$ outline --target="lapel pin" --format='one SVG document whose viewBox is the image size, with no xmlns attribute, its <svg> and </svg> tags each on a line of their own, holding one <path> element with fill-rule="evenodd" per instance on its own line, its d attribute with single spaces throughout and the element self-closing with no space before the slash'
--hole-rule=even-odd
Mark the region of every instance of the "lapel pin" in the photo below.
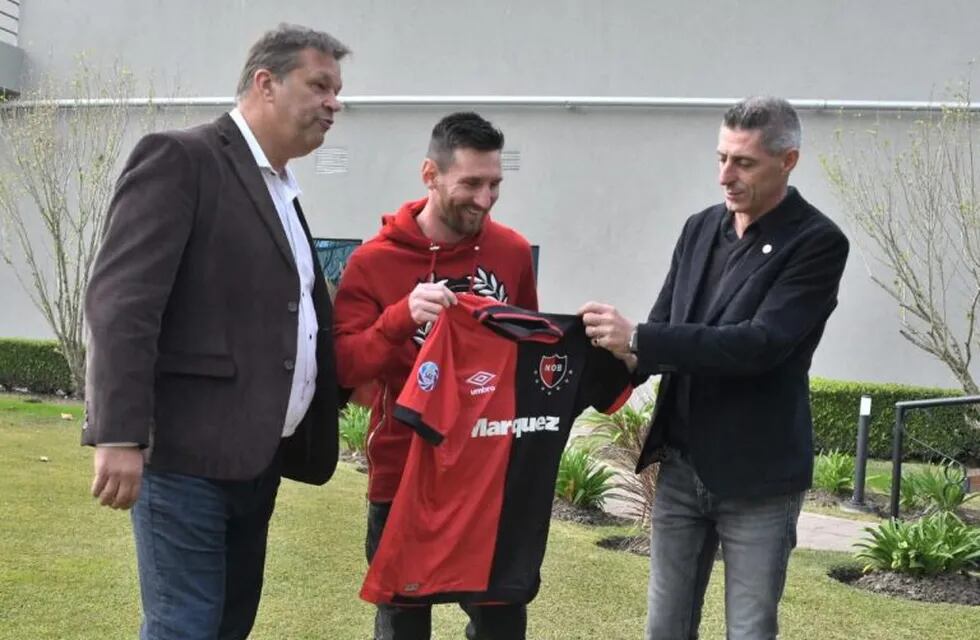
<svg viewBox="0 0 980 640">
<path fill-rule="evenodd" d="M 765 244 L 762 248 L 762 250 L 763 254 L 767 254 L 771 253 L 772 249 L 772 245 L 770 244 Z"/>
</svg>

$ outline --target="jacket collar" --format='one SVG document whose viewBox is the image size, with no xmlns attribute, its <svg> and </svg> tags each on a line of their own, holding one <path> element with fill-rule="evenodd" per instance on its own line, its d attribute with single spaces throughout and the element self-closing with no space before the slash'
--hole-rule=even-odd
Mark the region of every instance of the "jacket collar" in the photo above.
<svg viewBox="0 0 980 640">
<path fill-rule="evenodd" d="M 215 123 L 223 145 L 223 151 L 229 159 L 238 177 L 255 206 L 256 210 L 283 256 L 292 269 L 296 269 L 292 252 L 282 224 L 255 157 L 239 127 L 228 113 L 219 117 Z"/>
<path fill-rule="evenodd" d="M 756 271 L 776 256 L 785 248 L 801 221 L 808 216 L 808 204 L 794 187 L 789 187 L 786 195 L 776 207 L 749 226 L 756 230 L 754 240 L 721 283 L 714 300 L 706 312 L 704 323 L 713 323 L 747 279 Z M 683 316 L 685 322 L 689 321 L 694 308 L 693 302 L 700 288 L 719 228 L 724 224 L 731 224 L 732 213 L 723 206 L 718 206 L 712 210 L 702 230 L 695 242 L 692 260 L 692 286 L 689 291 Z"/>
</svg>

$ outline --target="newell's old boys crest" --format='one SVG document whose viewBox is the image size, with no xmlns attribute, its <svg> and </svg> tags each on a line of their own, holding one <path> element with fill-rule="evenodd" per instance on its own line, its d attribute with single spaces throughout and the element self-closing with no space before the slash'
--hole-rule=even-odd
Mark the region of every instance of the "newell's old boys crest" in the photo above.
<svg viewBox="0 0 980 640">
<path fill-rule="evenodd" d="M 568 375 L 568 357 L 564 355 L 551 354 L 553 355 L 542 356 L 539 362 L 538 371 L 538 378 L 541 384 L 546 388 L 550 390 L 558 390 Z"/>
</svg>

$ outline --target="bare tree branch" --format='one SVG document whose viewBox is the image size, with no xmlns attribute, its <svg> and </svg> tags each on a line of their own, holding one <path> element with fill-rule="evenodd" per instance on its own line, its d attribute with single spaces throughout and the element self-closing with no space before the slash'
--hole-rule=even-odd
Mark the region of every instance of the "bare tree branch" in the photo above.
<svg viewBox="0 0 980 640">
<path fill-rule="evenodd" d="M 100 240 L 117 164 L 126 133 L 134 117 L 149 126 L 146 114 L 127 107 L 124 101 L 133 94 L 134 77 L 118 67 L 102 74 L 81 60 L 68 87 L 60 87 L 50 78 L 42 79 L 37 90 L 22 96 L 31 106 L 18 106 L 18 101 L 8 101 L 0 112 L 0 145 L 3 154 L 0 171 L 0 229 L 3 233 L 0 256 L 13 268 L 21 284 L 59 342 L 70 369 L 75 395 L 83 395 L 85 363 L 83 301 L 87 280 Z M 105 105 L 97 108 L 59 108 L 48 101 L 66 97 L 84 99 L 107 98 Z"/>
<path fill-rule="evenodd" d="M 921 117 L 902 127 L 901 115 L 884 124 L 879 118 L 868 128 L 859 116 L 860 128 L 838 131 L 834 153 L 821 158 L 826 175 L 838 194 L 851 222 L 862 232 L 857 239 L 865 253 L 870 278 L 896 302 L 900 320 L 900 334 L 916 347 L 943 362 L 967 393 L 977 393 L 978 385 L 970 370 L 973 352 L 980 346 L 977 311 L 980 302 L 980 204 L 975 157 L 977 141 L 976 113 L 969 111 L 969 85 L 963 84 L 956 93 L 956 104 L 938 113 Z M 906 135 L 890 137 L 883 132 L 890 127 L 904 128 Z"/>
</svg>

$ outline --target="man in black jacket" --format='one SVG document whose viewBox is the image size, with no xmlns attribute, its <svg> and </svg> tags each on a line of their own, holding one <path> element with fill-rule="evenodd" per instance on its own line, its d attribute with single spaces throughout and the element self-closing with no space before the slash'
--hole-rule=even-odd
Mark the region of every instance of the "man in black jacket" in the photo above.
<svg viewBox="0 0 980 640">
<path fill-rule="evenodd" d="M 810 486 L 813 454 L 807 371 L 828 317 L 837 304 L 837 294 L 848 251 L 848 241 L 835 224 L 807 202 L 787 181 L 799 158 L 800 124 L 794 109 L 784 99 L 756 97 L 743 100 L 725 113 L 718 143 L 719 180 L 726 200 L 689 218 L 676 245 L 667 279 L 645 323 L 627 321 L 613 306 L 590 302 L 580 310 L 593 343 L 608 349 L 634 367 L 638 379 L 662 373 L 654 415 L 637 470 L 661 461 L 654 508 L 647 640 L 697 638 L 704 592 L 719 542 L 725 558 L 726 622 L 729 639 L 776 638 L 777 612 L 804 491 Z"/>
</svg>

